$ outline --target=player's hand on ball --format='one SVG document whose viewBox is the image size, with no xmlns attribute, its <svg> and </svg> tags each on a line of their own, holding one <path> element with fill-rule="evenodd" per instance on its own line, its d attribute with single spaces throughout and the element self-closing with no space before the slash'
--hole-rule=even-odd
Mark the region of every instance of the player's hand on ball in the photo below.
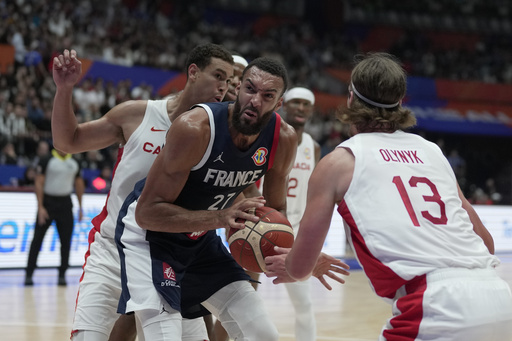
<svg viewBox="0 0 512 341">
<path fill-rule="evenodd" d="M 250 208 L 256 208 L 263 207 L 266 201 L 264 200 L 263 195 L 259 197 L 247 198 L 233 204 L 229 209 L 222 210 L 218 212 L 223 214 L 222 220 L 226 220 L 224 225 L 222 225 L 230 228 L 241 229 L 245 228 L 245 220 L 256 222 L 261 218 L 249 212 Z"/>
<path fill-rule="evenodd" d="M 336 281 L 342 284 L 346 281 L 335 273 L 338 273 L 347 276 L 351 274 L 347 271 L 350 267 L 347 264 L 336 258 L 326 254 L 322 252 L 319 257 L 316 264 L 312 274 L 314 277 L 318 278 L 321 283 L 329 290 L 332 290 L 332 288 L 327 282 L 324 276 L 327 276 Z"/>
</svg>

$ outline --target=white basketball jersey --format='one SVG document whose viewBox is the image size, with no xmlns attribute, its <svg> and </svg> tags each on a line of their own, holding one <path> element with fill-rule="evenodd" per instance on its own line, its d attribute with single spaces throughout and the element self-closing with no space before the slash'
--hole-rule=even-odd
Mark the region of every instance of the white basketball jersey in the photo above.
<svg viewBox="0 0 512 341">
<path fill-rule="evenodd" d="M 394 133 L 361 133 L 338 145 L 352 151 L 355 157 L 355 166 L 352 180 L 344 199 L 338 209 L 344 220 L 346 231 L 357 257 L 377 294 L 383 297 L 393 298 L 397 289 L 416 276 L 442 268 L 485 268 L 497 265 L 500 261 L 490 254 L 483 241 L 473 230 L 473 226 L 466 211 L 462 208 L 454 173 L 438 146 L 416 135 L 398 131 Z"/>
<path fill-rule="evenodd" d="M 307 198 L 307 191 L 309 179 L 315 166 L 315 148 L 314 141 L 310 135 L 303 132 L 301 144 L 298 147 L 294 164 L 289 176 L 287 196 L 287 217 L 293 228 L 296 236 L 298 230 L 300 221 L 305 210 Z"/>
<path fill-rule="evenodd" d="M 126 144 L 119 148 L 117 163 L 114 169 L 110 192 L 109 192 L 106 203 L 101 213 L 92 220 L 93 228 L 107 238 L 114 238 L 115 230 L 119 211 L 125 199 L 133 189 L 136 182 L 146 177 L 151 166 L 164 145 L 166 134 L 171 125 L 167 110 L 167 99 L 164 100 L 148 101 L 146 111 L 142 122 L 129 138 Z"/>
</svg>

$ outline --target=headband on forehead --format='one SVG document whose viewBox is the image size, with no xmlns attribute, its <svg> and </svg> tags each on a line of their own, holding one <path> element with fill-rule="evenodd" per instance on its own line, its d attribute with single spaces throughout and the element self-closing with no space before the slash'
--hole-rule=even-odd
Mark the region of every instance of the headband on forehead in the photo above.
<svg viewBox="0 0 512 341">
<path fill-rule="evenodd" d="M 232 55 L 233 61 L 234 59 L 234 64 L 239 64 L 243 65 L 244 68 L 248 66 L 248 63 L 246 59 L 240 56 L 236 55 Z"/>
<path fill-rule="evenodd" d="M 369 104 L 377 107 L 389 109 L 397 106 L 401 103 L 399 102 L 398 102 L 391 104 L 384 104 L 373 101 L 365 97 L 359 93 L 352 82 L 351 81 L 351 86 L 352 90 L 356 95 L 359 98 L 363 101 Z"/>
<path fill-rule="evenodd" d="M 307 100 L 311 102 L 311 105 L 314 105 L 315 101 L 315 97 L 312 91 L 306 88 L 302 87 L 296 87 L 287 91 L 284 95 L 284 101 L 285 103 L 293 99 L 302 99 Z"/>
</svg>

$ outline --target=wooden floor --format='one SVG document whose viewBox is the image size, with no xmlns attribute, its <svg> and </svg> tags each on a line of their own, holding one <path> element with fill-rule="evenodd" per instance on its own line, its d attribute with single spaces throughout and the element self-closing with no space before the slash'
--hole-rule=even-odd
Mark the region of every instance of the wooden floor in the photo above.
<svg viewBox="0 0 512 341">
<path fill-rule="evenodd" d="M 33 287 L 23 287 L 24 274 L 22 270 L 0 270 L 0 341 L 45 341 L 68 340 L 70 331 L 79 277 L 81 273 L 81 268 L 72 268 L 67 273 L 68 287 L 60 287 L 56 285 L 57 271 L 53 269 L 42 269 L 36 270 Z M 344 286 L 332 281 L 333 291 L 325 290 L 315 279 L 313 286 L 313 297 L 318 329 L 317 340 L 342 341 L 364 341 L 377 340 L 381 327 L 390 314 L 390 306 L 375 296 L 369 287 L 365 275 L 359 270 L 354 270 Z M 280 285 L 274 285 L 264 276 L 258 290 L 265 300 L 269 312 L 274 319 L 280 333 L 280 341 L 294 341 L 293 333 L 294 313 L 284 287 Z M 501 255 L 502 264 L 499 268 L 499 273 L 512 287 L 512 255 Z"/>
</svg>

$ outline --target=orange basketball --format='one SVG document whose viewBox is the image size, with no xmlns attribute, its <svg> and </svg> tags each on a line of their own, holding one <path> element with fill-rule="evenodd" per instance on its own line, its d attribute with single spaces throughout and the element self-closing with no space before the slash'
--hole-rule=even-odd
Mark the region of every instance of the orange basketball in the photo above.
<svg viewBox="0 0 512 341">
<path fill-rule="evenodd" d="M 274 246 L 290 248 L 294 240 L 294 234 L 290 223 L 282 213 L 270 207 L 262 207 L 250 210 L 261 219 L 257 222 L 245 221 L 245 229 L 230 229 L 228 236 L 228 242 L 231 253 L 234 258 L 244 269 L 259 273 L 265 272 L 265 257 L 275 255 Z"/>
</svg>

